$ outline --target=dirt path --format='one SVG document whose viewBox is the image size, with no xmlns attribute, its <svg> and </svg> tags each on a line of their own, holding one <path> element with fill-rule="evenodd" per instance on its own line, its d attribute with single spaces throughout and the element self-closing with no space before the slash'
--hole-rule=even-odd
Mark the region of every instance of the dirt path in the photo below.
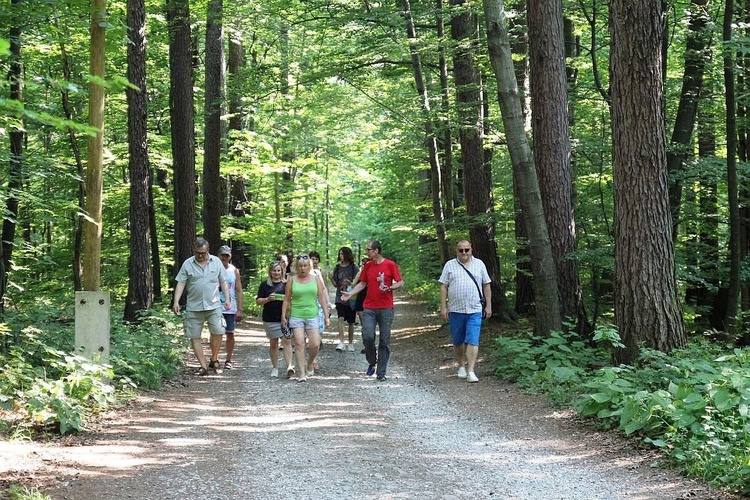
<svg viewBox="0 0 750 500">
<path fill-rule="evenodd" d="M 620 498 L 637 499 L 727 498 L 658 467 L 659 456 L 609 434 L 596 432 L 576 421 L 570 413 L 552 410 L 542 399 L 520 393 L 514 386 L 492 379 L 487 362 L 479 362 L 479 384 L 468 384 L 456 378 L 447 330 L 417 305 L 398 303 L 389 380 L 383 384 L 364 376 L 365 357 L 358 353 L 336 353 L 334 335 L 326 334 L 320 372 L 305 384 L 283 378 L 271 379 L 266 341 L 258 321 L 245 321 L 238 332 L 235 369 L 203 379 L 184 374 L 162 391 L 150 393 L 98 423 L 95 432 L 47 443 L 0 442 L 0 487 L 16 481 L 40 485 L 53 499 L 85 499 L 288 498 L 365 499 L 437 498 L 566 499 Z"/>
</svg>

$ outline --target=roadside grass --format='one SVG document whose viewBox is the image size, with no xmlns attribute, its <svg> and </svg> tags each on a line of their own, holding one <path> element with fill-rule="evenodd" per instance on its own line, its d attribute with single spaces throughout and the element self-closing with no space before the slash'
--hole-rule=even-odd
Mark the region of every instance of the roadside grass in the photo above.
<svg viewBox="0 0 750 500">
<path fill-rule="evenodd" d="M 176 374 L 183 361 L 184 343 L 180 341 L 181 329 L 171 314 L 147 311 L 138 325 L 127 325 L 117 321 L 111 323 L 109 365 L 95 363 L 74 353 L 74 321 L 71 311 L 44 304 L 26 308 L 29 312 L 5 313 L 5 323 L 0 324 L 0 431 L 13 438 L 28 437 L 44 432 L 65 434 L 85 430 L 87 418 L 110 407 L 124 403 L 134 397 L 138 388 L 156 388 Z"/>
<path fill-rule="evenodd" d="M 719 487 L 724 487 L 746 494 L 750 493 L 750 349 L 724 345 L 702 338 L 692 338 L 687 348 L 668 354 L 644 348 L 634 366 L 610 366 L 610 348 L 620 342 L 614 326 L 597 329 L 593 342 L 585 342 L 574 333 L 555 333 L 544 339 L 527 332 L 518 332 L 494 338 L 493 369 L 496 376 L 513 382 L 533 392 L 543 393 L 559 406 L 571 407 L 583 417 L 595 419 L 598 426 L 623 432 L 659 449 L 685 474 Z"/>
</svg>

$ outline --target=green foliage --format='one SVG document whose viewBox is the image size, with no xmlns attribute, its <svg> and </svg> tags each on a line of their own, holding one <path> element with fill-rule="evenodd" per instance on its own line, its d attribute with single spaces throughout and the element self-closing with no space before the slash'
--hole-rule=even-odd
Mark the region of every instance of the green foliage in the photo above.
<svg viewBox="0 0 750 500">
<path fill-rule="evenodd" d="M 51 500 L 51 497 L 43 493 L 36 487 L 30 488 L 25 486 L 11 485 L 7 492 L 9 500 Z"/>
<path fill-rule="evenodd" d="M 525 333 L 516 335 L 497 339 L 494 354 L 496 375 L 517 382 L 522 386 L 545 393 L 555 402 L 573 406 L 581 416 L 595 417 L 603 427 L 619 429 L 628 435 L 639 435 L 644 441 L 661 449 L 690 475 L 718 485 L 736 487 L 750 493 L 750 463 L 748 453 L 750 444 L 750 349 L 738 349 L 709 343 L 703 339 L 693 340 L 687 348 L 668 355 L 661 352 L 644 348 L 635 366 L 604 366 L 597 369 L 598 361 L 606 358 L 607 350 L 578 342 L 574 336 L 555 334 L 544 340 Z M 608 327 L 595 331 L 594 340 L 608 348 L 617 345 L 620 341 L 614 329 Z"/>
<path fill-rule="evenodd" d="M 0 414 L 4 426 L 16 433 L 27 433 L 35 430 L 54 429 L 62 434 L 84 430 L 87 417 L 131 397 L 136 387 L 158 387 L 164 379 L 173 376 L 181 363 L 184 346 L 178 341 L 179 327 L 170 320 L 152 313 L 144 314 L 143 322 L 139 326 L 112 325 L 110 365 L 93 363 L 82 357 L 71 354 L 74 334 L 72 322 L 59 319 L 68 317 L 63 310 L 46 307 L 33 315 L 23 314 L 11 314 L 1 334 L 4 348 L 0 353 Z"/>
</svg>

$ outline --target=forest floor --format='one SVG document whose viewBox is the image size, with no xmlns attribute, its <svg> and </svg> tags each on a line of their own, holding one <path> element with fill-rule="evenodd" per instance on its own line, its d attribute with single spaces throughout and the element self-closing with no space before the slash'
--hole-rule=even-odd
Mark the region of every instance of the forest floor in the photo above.
<svg viewBox="0 0 750 500">
<path fill-rule="evenodd" d="M 319 371 L 305 383 L 271 378 L 267 344 L 260 322 L 252 317 L 238 325 L 235 369 L 202 379 L 191 374 L 196 366 L 193 357 L 180 375 L 158 391 L 144 391 L 137 400 L 98 417 L 86 433 L 32 441 L 0 441 L 0 498 L 7 498 L 7 488 L 14 483 L 38 488 L 53 499 L 248 498 L 401 498 L 597 499 L 709 499 L 733 497 L 682 477 L 668 468 L 661 454 L 611 432 L 600 432 L 568 410 L 555 409 L 543 399 L 492 377 L 489 357 L 492 337 L 500 327 L 492 324 L 484 330 L 477 373 L 480 383 L 469 384 L 457 378 L 447 326 L 417 304 L 397 302 L 389 379 L 382 383 L 364 375 L 366 365 L 357 326 L 355 353 L 334 351 L 338 335 L 325 333 Z"/>
</svg>

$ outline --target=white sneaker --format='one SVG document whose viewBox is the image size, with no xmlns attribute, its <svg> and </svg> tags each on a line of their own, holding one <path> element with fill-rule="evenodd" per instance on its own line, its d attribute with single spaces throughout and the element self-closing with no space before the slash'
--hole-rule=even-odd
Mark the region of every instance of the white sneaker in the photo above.
<svg viewBox="0 0 750 500">
<path fill-rule="evenodd" d="M 479 381 L 477 377 L 474 372 L 468 372 L 467 379 L 468 382 L 471 383 L 475 383 Z"/>
<path fill-rule="evenodd" d="M 458 371 L 457 373 L 457 377 L 463 379 L 467 378 L 467 372 L 465 367 L 463 366 L 461 366 Z"/>
<path fill-rule="evenodd" d="M 277 378 L 278 376 L 278 368 L 272 368 L 271 375 L 272 378 Z"/>
<path fill-rule="evenodd" d="M 353 344 L 349 344 L 347 350 L 350 352 L 355 352 L 355 349 Z"/>
<path fill-rule="evenodd" d="M 344 343 L 343 342 L 339 342 L 336 348 L 336 351 L 345 351 L 346 349 L 346 347 Z"/>
</svg>

